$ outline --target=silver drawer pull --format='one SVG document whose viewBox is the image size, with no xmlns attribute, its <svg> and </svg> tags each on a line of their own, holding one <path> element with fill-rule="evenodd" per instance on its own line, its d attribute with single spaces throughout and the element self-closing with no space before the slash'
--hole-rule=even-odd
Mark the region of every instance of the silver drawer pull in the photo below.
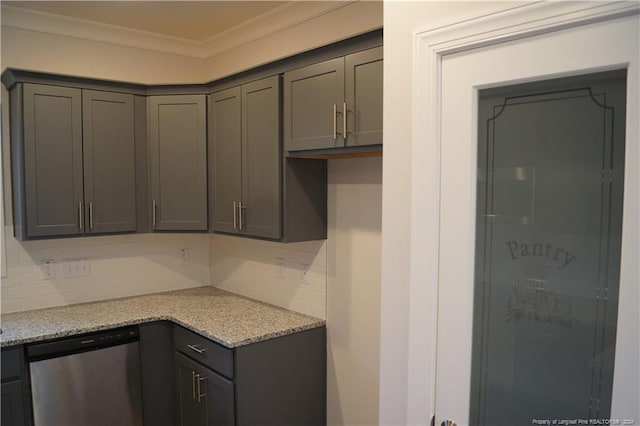
<svg viewBox="0 0 640 426">
<path fill-rule="evenodd" d="M 206 352 L 206 349 L 200 348 L 196 345 L 187 344 L 187 347 L 192 350 L 199 354 L 202 354 Z"/>
</svg>

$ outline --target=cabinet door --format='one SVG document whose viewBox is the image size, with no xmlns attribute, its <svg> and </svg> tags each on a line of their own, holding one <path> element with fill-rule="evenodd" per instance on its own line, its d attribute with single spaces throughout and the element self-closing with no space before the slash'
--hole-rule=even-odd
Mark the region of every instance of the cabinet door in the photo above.
<svg viewBox="0 0 640 426">
<path fill-rule="evenodd" d="M 75 235 L 82 233 L 83 227 L 81 211 L 83 198 L 82 133 L 81 90 L 61 87 L 31 84 L 25 84 L 23 88 L 23 105 L 25 204 L 26 227 L 28 237 Z"/>
<path fill-rule="evenodd" d="M 178 383 L 178 407 L 180 426 L 218 426 L 234 424 L 234 383 L 215 372 L 204 367 L 176 351 L 176 362 Z"/>
<path fill-rule="evenodd" d="M 243 232 L 252 236 L 277 239 L 281 238 L 281 181 L 280 177 L 281 161 L 280 136 L 280 76 L 275 76 L 242 86 L 242 213 Z"/>
<path fill-rule="evenodd" d="M 284 82 L 284 145 L 287 151 L 333 148 L 344 146 L 342 135 L 341 117 L 344 98 L 344 58 L 337 58 L 285 73 Z"/>
<path fill-rule="evenodd" d="M 86 233 L 124 232 L 136 230 L 136 215 L 134 121 L 133 95 L 107 92 L 84 90 L 83 95 L 83 126 L 85 215 Z"/>
<path fill-rule="evenodd" d="M 154 222 L 152 227 L 157 230 L 207 230 L 207 181 L 206 132 L 206 99 L 204 95 L 181 95 L 179 96 L 157 96 L 149 98 L 149 129 L 152 205 Z"/>
<path fill-rule="evenodd" d="M 212 193 L 210 209 L 212 216 L 212 226 L 214 231 L 225 232 L 238 232 L 238 209 L 235 208 L 241 200 L 241 126 L 241 87 L 235 87 L 210 95 L 209 128 L 210 135 L 209 162 L 213 168 L 210 173 L 210 189 Z"/>
<path fill-rule="evenodd" d="M 346 56 L 345 61 L 345 90 L 347 109 L 347 135 L 346 146 L 354 146 L 382 144 L 383 96 L 383 47 L 378 47 Z"/>
<path fill-rule="evenodd" d="M 24 412 L 24 394 L 22 381 L 14 381 L 1 384 L 1 419 L 0 424 L 8 426 L 21 426 L 26 424 Z"/>
</svg>

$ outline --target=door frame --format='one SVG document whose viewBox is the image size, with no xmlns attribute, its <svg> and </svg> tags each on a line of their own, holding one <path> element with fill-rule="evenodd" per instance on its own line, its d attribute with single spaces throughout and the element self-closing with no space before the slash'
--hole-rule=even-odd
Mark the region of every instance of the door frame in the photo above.
<svg viewBox="0 0 640 426">
<path fill-rule="evenodd" d="M 414 33 L 414 106 L 413 135 L 411 143 L 412 156 L 411 224 L 409 302 L 409 326 L 407 424 L 425 424 L 435 414 L 436 361 L 438 316 L 438 291 L 440 235 L 441 152 L 441 78 L 442 60 L 446 55 L 599 22 L 640 14 L 640 4 L 633 2 L 610 3 L 572 2 L 537 2 L 519 5 L 499 12 L 445 25 L 421 29 Z M 637 138 L 639 133 L 627 122 L 627 129 Z M 473 245 L 474 235 L 469 235 L 469 242 Z"/>
</svg>

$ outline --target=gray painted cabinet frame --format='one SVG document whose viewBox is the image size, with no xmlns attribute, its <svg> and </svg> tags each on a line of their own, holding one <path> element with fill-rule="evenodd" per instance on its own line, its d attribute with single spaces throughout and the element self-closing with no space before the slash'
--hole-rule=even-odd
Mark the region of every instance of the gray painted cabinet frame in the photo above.
<svg viewBox="0 0 640 426">
<path fill-rule="evenodd" d="M 134 120 L 134 96 L 130 94 L 83 90 L 83 135 L 85 226 L 85 233 L 132 232 L 136 230 L 136 174 Z"/>
<path fill-rule="evenodd" d="M 211 174 L 213 230 L 218 232 L 237 233 L 250 236 L 273 239 L 281 239 L 281 190 L 280 167 L 281 159 L 280 136 L 280 76 L 275 76 L 218 92 L 210 96 L 210 154 Z"/>
<path fill-rule="evenodd" d="M 284 146 L 287 151 L 317 150 L 382 144 L 383 68 L 383 49 L 381 46 L 304 67 L 285 73 L 284 82 Z"/>
<path fill-rule="evenodd" d="M 163 231 L 207 231 L 207 190 L 206 99 L 205 95 L 169 95 L 148 97 L 149 163 L 151 187 L 151 201 L 152 229 Z"/>
<path fill-rule="evenodd" d="M 11 91 L 11 127 L 14 228 L 17 239 L 24 239 L 57 236 L 75 236 L 94 233 L 131 232 L 136 230 L 136 151 L 134 95 L 39 84 L 20 84 Z"/>
</svg>

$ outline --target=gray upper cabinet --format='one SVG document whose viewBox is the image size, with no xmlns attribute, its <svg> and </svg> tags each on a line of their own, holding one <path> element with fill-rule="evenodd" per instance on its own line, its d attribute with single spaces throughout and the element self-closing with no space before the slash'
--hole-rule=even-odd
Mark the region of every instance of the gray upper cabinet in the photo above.
<svg viewBox="0 0 640 426">
<path fill-rule="evenodd" d="M 210 95 L 210 163 L 213 169 L 211 175 L 213 230 L 218 232 L 237 233 L 250 236 L 273 239 L 281 239 L 281 191 L 280 168 L 281 160 L 280 137 L 280 76 L 274 76 L 222 91 Z"/>
<path fill-rule="evenodd" d="M 338 118 L 344 102 L 344 58 L 337 58 L 285 73 L 284 82 L 285 150 L 289 151 L 333 148 L 344 144 L 338 125 Z"/>
<path fill-rule="evenodd" d="M 383 47 L 379 47 L 372 49 L 352 54 L 345 57 L 345 98 L 347 107 L 346 124 L 347 138 L 345 146 L 356 146 L 382 144 L 383 100 Z"/>
<path fill-rule="evenodd" d="M 242 199 L 241 179 L 242 175 L 242 138 L 241 131 L 242 127 L 241 90 L 239 86 L 210 95 L 209 104 L 209 145 L 209 163 L 212 167 L 210 174 L 210 211 L 212 215 L 212 230 L 222 232 L 238 232 L 238 204 Z"/>
<path fill-rule="evenodd" d="M 377 47 L 301 68 L 285 73 L 284 82 L 284 147 L 288 151 L 319 150 L 382 144 L 383 47 Z"/>
<path fill-rule="evenodd" d="M 71 236 L 92 233 L 128 232 L 136 230 L 136 195 L 134 119 L 134 95 L 39 84 L 22 84 L 11 90 L 11 116 L 14 223 L 15 235 L 21 239 L 57 236 Z"/>
<path fill-rule="evenodd" d="M 18 210 L 24 205 L 24 212 L 18 212 L 14 220 L 16 225 L 23 219 L 26 223 L 26 227 L 15 231 L 23 231 L 23 238 L 34 237 L 80 235 L 83 231 L 82 101 L 82 92 L 78 89 L 30 84 L 25 84 L 23 88 L 23 128 L 19 129 L 21 123 L 15 123 L 12 127 L 15 136 L 13 153 L 14 158 L 23 156 L 22 161 L 14 161 L 14 166 L 23 167 L 24 179 L 24 186 L 14 189 L 14 205 Z M 20 137 L 15 133 L 24 131 L 24 145 L 20 146 Z M 20 108 L 20 102 L 12 102 L 12 108 Z M 20 202 L 24 196 L 24 204 Z"/>
<path fill-rule="evenodd" d="M 207 231 L 207 170 L 206 123 L 206 97 L 202 95 L 172 95 L 170 96 L 153 96 L 148 98 L 149 165 L 150 169 L 152 226 L 154 230 L 181 231 Z"/>
<path fill-rule="evenodd" d="M 83 96 L 84 195 L 85 205 L 85 227 L 87 233 L 130 232 L 136 230 L 136 175 L 134 125 L 134 96 L 130 94 L 85 90 Z"/>
</svg>

